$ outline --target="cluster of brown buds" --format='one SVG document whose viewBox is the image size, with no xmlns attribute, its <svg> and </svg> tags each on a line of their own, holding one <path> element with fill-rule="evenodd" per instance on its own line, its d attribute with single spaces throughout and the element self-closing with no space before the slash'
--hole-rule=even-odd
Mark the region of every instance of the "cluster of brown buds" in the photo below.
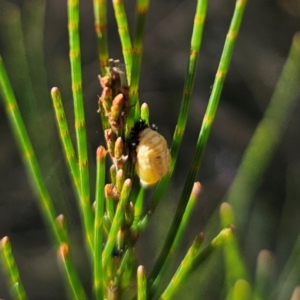
<svg viewBox="0 0 300 300">
<path fill-rule="evenodd" d="M 114 251 L 115 263 L 118 264 L 120 258 L 131 236 L 129 228 L 131 227 L 134 219 L 134 207 L 132 202 L 128 202 L 129 194 L 132 187 L 132 180 L 127 178 L 129 150 L 125 137 L 125 132 L 126 120 L 130 105 L 129 96 L 129 89 L 126 78 L 126 74 L 120 69 L 119 60 L 110 59 L 105 77 L 99 76 L 100 84 L 103 90 L 98 102 L 99 107 L 99 111 L 104 117 L 106 121 L 105 129 L 104 133 L 108 152 L 113 162 L 110 171 L 111 183 L 105 185 L 105 191 L 106 211 L 104 217 L 104 227 L 107 232 L 111 229 L 112 223 L 117 212 L 117 207 L 123 205 L 122 210 L 123 216 L 121 225 L 118 234 L 116 244 Z M 126 199 L 126 203 L 122 204 L 122 199 Z"/>
<path fill-rule="evenodd" d="M 119 64 L 119 60 L 110 59 L 107 69 L 107 74 L 103 77 L 99 76 L 99 81 L 103 90 L 98 103 L 99 107 L 99 111 L 103 112 L 109 123 L 109 127 L 105 131 L 105 137 L 109 153 L 117 170 L 123 169 L 128 157 L 128 151 L 127 147 L 124 143 L 125 129 L 126 120 L 129 109 L 130 102 L 129 101 L 129 88 L 127 84 L 126 75 L 120 68 Z"/>
</svg>

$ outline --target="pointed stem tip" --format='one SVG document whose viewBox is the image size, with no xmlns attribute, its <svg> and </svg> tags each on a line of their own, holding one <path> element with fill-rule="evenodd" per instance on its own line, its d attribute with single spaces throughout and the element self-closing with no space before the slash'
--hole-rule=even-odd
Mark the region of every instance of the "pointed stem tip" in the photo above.
<svg viewBox="0 0 300 300">
<path fill-rule="evenodd" d="M 106 155 L 106 151 L 104 147 L 103 146 L 99 146 L 97 149 L 97 153 L 96 156 L 97 154 L 97 159 L 101 159 L 105 157 Z"/>
<path fill-rule="evenodd" d="M 195 182 L 191 193 L 194 197 L 198 197 L 198 196 L 202 190 L 202 186 L 201 186 L 200 182 Z"/>
<path fill-rule="evenodd" d="M 66 243 L 62 243 L 59 248 L 60 255 L 64 258 L 69 254 L 69 247 Z"/>
<path fill-rule="evenodd" d="M 57 96 L 55 95 L 59 93 L 59 89 L 57 87 L 53 87 L 51 90 L 51 95 L 53 96 Z"/>
</svg>

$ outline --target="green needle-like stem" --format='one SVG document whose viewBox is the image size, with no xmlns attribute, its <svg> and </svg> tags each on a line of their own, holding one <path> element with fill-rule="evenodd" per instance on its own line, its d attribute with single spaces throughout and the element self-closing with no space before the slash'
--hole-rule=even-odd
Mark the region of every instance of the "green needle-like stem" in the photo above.
<svg viewBox="0 0 300 300">
<path fill-rule="evenodd" d="M 139 104 L 138 93 L 140 73 L 140 69 L 142 57 L 143 47 L 143 40 L 147 14 L 149 5 L 149 0 L 138 0 L 136 8 L 137 13 L 137 17 L 135 33 L 133 41 L 132 56 L 132 70 L 131 74 L 130 97 L 130 105 L 131 109 L 128 116 L 127 124 L 129 128 L 132 128 L 134 124 L 137 119 L 135 119 L 135 109 L 139 110 Z"/>
<path fill-rule="evenodd" d="M 177 232 L 175 239 L 171 248 L 170 251 L 169 255 L 163 267 L 160 271 L 154 283 L 153 282 L 152 290 L 156 290 L 163 277 L 168 266 L 174 254 L 178 249 L 184 233 L 190 219 L 190 218 L 195 206 L 197 198 L 199 195 L 201 191 L 201 186 L 199 182 L 196 182 L 191 193 L 187 206 L 180 225 Z"/>
<path fill-rule="evenodd" d="M 300 31 L 294 36 L 289 55 L 282 72 L 271 100 L 262 120 L 259 124 L 244 155 L 236 177 L 228 193 L 227 201 L 231 204 L 235 212 L 237 229 L 239 233 L 243 233 L 245 222 L 253 196 L 260 184 L 263 176 L 273 156 L 274 152 L 279 144 L 291 114 L 298 98 L 300 87 Z"/>
<path fill-rule="evenodd" d="M 58 244 L 62 241 L 62 237 L 58 233 L 55 223 L 55 219 L 57 215 L 54 208 L 44 181 L 31 143 L 25 127 L 12 89 L 3 64 L 1 56 L 0 59 L 0 90 L 3 95 L 4 106 L 12 129 L 16 140 L 18 144 L 22 158 L 30 179 L 31 179 L 38 200 L 38 204 L 42 213 L 46 226 L 50 231 L 51 234 L 55 239 Z"/>
<path fill-rule="evenodd" d="M 191 167 L 184 186 L 178 207 L 169 232 L 163 247 L 150 276 L 152 281 L 155 279 L 166 259 L 170 250 L 177 232 L 189 198 L 195 178 L 198 172 L 213 122 L 218 105 L 226 73 L 227 73 L 236 39 L 240 26 L 246 2 L 246 1 L 237 0 L 234 13 L 230 26 L 225 43 L 218 70 L 217 71 L 212 91 L 202 125 L 198 138 L 196 148 L 196 152 L 192 161 Z"/>
<path fill-rule="evenodd" d="M 149 111 L 149 107 L 147 103 L 143 103 L 141 106 L 141 119 L 145 120 L 146 124 L 149 124 L 150 115 Z"/>
<path fill-rule="evenodd" d="M 203 28 L 206 15 L 207 5 L 207 0 L 198 0 L 197 5 L 192 36 L 191 41 L 190 55 L 187 69 L 185 82 L 182 100 L 176 127 L 174 132 L 172 145 L 171 148 L 171 155 L 172 159 L 171 164 L 169 171 L 165 177 L 160 181 L 155 191 L 151 205 L 148 213 L 140 225 L 143 227 L 148 223 L 148 219 L 154 211 L 166 189 L 168 183 L 173 173 L 175 166 L 180 146 L 182 142 L 183 137 L 185 130 L 193 87 L 200 48 L 201 45 Z"/>
<path fill-rule="evenodd" d="M 224 255 L 225 269 L 227 289 L 227 292 L 230 296 L 233 292 L 233 290 L 237 281 L 241 279 L 248 281 L 250 278 L 248 273 L 247 268 L 243 260 L 238 241 L 235 235 L 232 235 L 224 246 Z M 223 203 L 220 208 L 221 227 L 223 228 L 235 223 L 233 211 L 231 207 L 228 203 Z"/>
<path fill-rule="evenodd" d="M 132 227 L 133 231 L 138 230 L 139 227 L 138 226 L 140 220 L 141 220 L 143 212 L 144 206 L 144 197 L 145 191 L 144 187 L 141 187 L 136 200 L 134 208 L 135 212 L 134 214 L 135 216 L 134 221 Z"/>
<path fill-rule="evenodd" d="M 65 219 L 63 215 L 59 215 L 56 220 L 57 228 L 60 234 L 63 238 L 62 242 L 58 248 L 58 256 L 62 263 L 63 270 L 66 275 L 67 281 L 69 288 L 72 292 L 76 299 L 86 299 L 85 292 L 76 271 L 76 269 L 71 257 L 69 246 L 69 236 L 67 231 Z"/>
<path fill-rule="evenodd" d="M 108 52 L 107 35 L 107 0 L 93 0 L 94 6 L 94 7 L 95 29 L 97 37 L 98 46 L 99 58 L 101 73 L 103 77 L 106 73 L 106 68 L 108 64 L 109 56 Z"/>
<path fill-rule="evenodd" d="M 77 143 L 78 159 L 80 179 L 81 197 L 81 202 L 84 218 L 85 235 L 88 248 L 90 252 L 90 257 L 93 258 L 93 219 L 90 201 L 90 194 L 89 177 L 88 164 L 87 147 L 85 123 L 84 108 L 83 102 L 81 73 L 80 50 L 79 27 L 79 0 L 68 0 L 68 22 L 69 34 L 70 54 L 72 89 L 74 105 L 75 121 L 75 127 Z"/>
<path fill-rule="evenodd" d="M 103 233 L 103 223 L 104 207 L 105 199 L 104 195 L 105 173 L 105 162 L 106 152 L 104 147 L 100 146 L 97 150 L 96 158 L 97 162 L 96 190 L 96 202 L 94 232 L 94 289 L 95 295 L 97 300 L 99 300 L 103 298 L 102 290 L 103 286 L 103 281 L 104 277 L 103 275 L 102 258 L 101 260 L 102 255 Z"/>
<path fill-rule="evenodd" d="M 215 250 L 220 248 L 221 247 L 232 237 L 233 233 L 233 228 L 229 227 L 222 230 L 221 231 L 211 242 L 207 247 L 202 250 L 201 251 L 195 258 L 190 266 L 186 272 L 187 276 L 189 274 L 198 268 Z"/>
<path fill-rule="evenodd" d="M 191 247 L 190 247 L 176 272 L 165 291 L 162 294 L 159 299 L 164 300 L 171 299 L 171 298 L 182 283 L 186 277 L 191 266 L 193 262 L 193 261 L 199 252 L 201 246 L 204 238 L 204 234 L 199 234 L 195 239 Z"/>
<path fill-rule="evenodd" d="M 147 298 L 147 287 L 146 274 L 144 266 L 139 266 L 137 270 L 137 286 L 138 284 L 137 292 L 137 300 L 146 300 Z"/>
<path fill-rule="evenodd" d="M 64 242 L 65 243 L 61 243 L 61 244 L 58 251 L 58 257 L 59 259 L 62 263 L 64 267 L 63 271 L 65 271 L 68 282 L 71 283 L 71 290 L 74 298 L 72 299 L 78 299 L 83 300 L 88 299 L 81 285 L 80 283 L 79 285 L 78 279 L 73 263 L 72 263 L 68 244 Z"/>
<path fill-rule="evenodd" d="M 58 246 L 62 243 L 66 243 L 66 231 L 61 229 L 61 227 L 56 222 L 56 218 L 57 214 L 54 208 L 48 191 L 43 180 L 36 157 L 25 127 L 13 92 L 2 61 L 0 56 L 0 90 L 3 94 L 4 105 L 16 140 L 20 149 L 21 154 L 30 179 L 31 179 L 35 193 L 36 193 L 39 207 L 47 227 L 51 234 L 54 238 Z M 76 279 L 79 288 L 81 285 L 79 279 Z M 79 278 L 73 270 L 74 277 Z"/>
<path fill-rule="evenodd" d="M 115 13 L 115 15 L 118 27 L 118 30 L 121 42 L 123 55 L 125 63 L 127 78 L 128 85 L 130 86 L 131 81 L 132 59 L 132 48 L 130 36 L 128 26 L 126 14 L 124 6 L 122 0 L 112 0 L 113 5 Z"/>
<path fill-rule="evenodd" d="M 107 240 L 102 256 L 102 262 L 103 266 L 107 266 L 113 250 L 113 248 L 116 243 L 118 231 L 121 229 L 121 225 L 124 218 L 124 213 L 126 205 L 131 189 L 132 183 L 130 179 L 126 179 L 123 185 L 123 187 L 121 193 L 120 198 L 113 221 Z"/>
<path fill-rule="evenodd" d="M 245 279 L 241 279 L 237 281 L 234 286 L 233 289 L 232 297 L 229 298 L 227 297 L 228 300 L 241 300 L 239 299 L 247 300 L 251 300 L 256 298 L 253 298 L 253 294 L 251 286 L 248 281 L 244 280 Z"/>
<path fill-rule="evenodd" d="M 254 292 L 255 298 L 257 300 L 269 299 L 268 297 L 270 296 L 272 291 L 274 290 L 276 274 L 276 260 L 274 255 L 270 251 L 266 250 L 261 250 L 259 254 L 258 254 L 255 278 Z"/>
<path fill-rule="evenodd" d="M 16 300 L 24 300 L 28 299 L 22 283 L 19 274 L 18 268 L 17 268 L 8 237 L 4 237 L 0 242 L 0 253 L 2 257 L 1 261 L 2 260 L 7 280 L 8 278 L 8 283 L 9 287 L 12 291 L 12 298 Z"/>
<path fill-rule="evenodd" d="M 51 91 L 52 100 L 59 132 L 60 139 L 63 147 L 64 153 L 69 170 L 69 174 L 71 174 L 73 185 L 77 194 L 77 197 L 80 201 L 80 181 L 79 172 L 76 155 L 70 135 L 66 118 L 60 92 L 59 92 L 58 88 L 54 87 Z"/>
</svg>

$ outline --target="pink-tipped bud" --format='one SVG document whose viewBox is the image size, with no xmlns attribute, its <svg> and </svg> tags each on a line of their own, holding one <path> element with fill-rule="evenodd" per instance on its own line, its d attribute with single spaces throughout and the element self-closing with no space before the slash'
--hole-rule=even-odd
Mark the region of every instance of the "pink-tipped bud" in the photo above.
<svg viewBox="0 0 300 300">
<path fill-rule="evenodd" d="M 140 265 L 137 269 L 138 274 L 140 275 L 144 275 L 145 273 L 145 267 L 142 265 Z"/>
<path fill-rule="evenodd" d="M 96 154 L 97 159 L 101 159 L 105 158 L 106 154 L 106 151 L 104 147 L 103 146 L 99 146 L 97 149 Z"/>
<path fill-rule="evenodd" d="M 105 193 L 105 197 L 107 198 L 111 198 L 113 195 L 113 188 L 111 184 L 106 184 L 104 189 Z"/>
<path fill-rule="evenodd" d="M 57 96 L 58 93 L 59 95 L 59 89 L 57 87 L 53 87 L 51 90 L 51 95 L 53 96 Z"/>
<path fill-rule="evenodd" d="M 59 249 L 60 254 L 64 259 L 69 253 L 69 246 L 65 243 L 61 243 Z"/>
<path fill-rule="evenodd" d="M 200 192 L 202 191 L 202 187 L 200 183 L 201 182 L 195 182 L 193 186 L 191 194 L 195 197 L 195 198 L 199 196 Z"/>
</svg>

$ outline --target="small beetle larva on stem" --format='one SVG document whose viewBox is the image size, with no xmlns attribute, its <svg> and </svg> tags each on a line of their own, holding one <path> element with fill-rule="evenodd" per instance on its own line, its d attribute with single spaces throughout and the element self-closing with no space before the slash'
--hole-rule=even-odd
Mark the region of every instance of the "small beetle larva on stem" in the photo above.
<svg viewBox="0 0 300 300">
<path fill-rule="evenodd" d="M 134 126 L 131 131 L 129 143 L 132 150 L 135 150 L 136 154 L 136 160 L 135 168 L 136 172 L 140 179 L 142 185 L 146 186 L 154 184 L 160 180 L 168 171 L 170 166 L 171 160 L 171 156 L 165 138 L 157 132 L 157 126 L 153 124 L 149 128 L 149 126 L 145 121 L 141 119 L 140 121 L 136 122 Z"/>
</svg>

